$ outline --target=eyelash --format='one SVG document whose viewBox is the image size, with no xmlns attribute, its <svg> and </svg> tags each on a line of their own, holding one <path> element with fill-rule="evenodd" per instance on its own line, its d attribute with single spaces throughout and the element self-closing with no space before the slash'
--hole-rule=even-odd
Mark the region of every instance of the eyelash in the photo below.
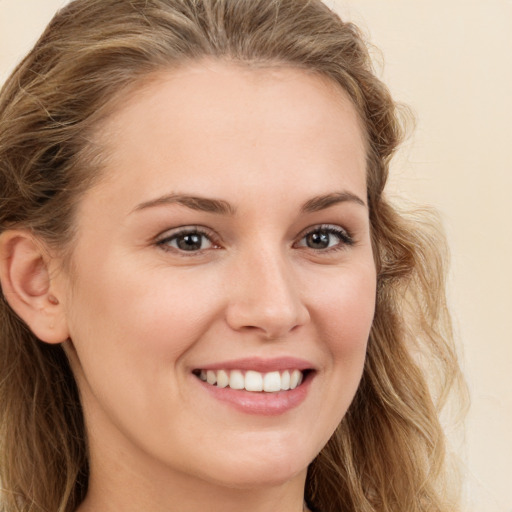
<svg viewBox="0 0 512 512">
<path fill-rule="evenodd" d="M 219 248 L 219 244 L 216 241 L 214 234 L 207 230 L 198 226 L 192 226 L 179 229 L 179 230 L 170 234 L 166 233 L 164 237 L 157 240 L 156 245 L 167 251 L 175 251 L 184 256 L 192 256 L 203 253 L 206 250 L 213 248 Z M 171 247 L 170 242 L 177 240 L 181 237 L 184 237 L 188 235 L 197 235 L 205 238 L 210 242 L 212 246 L 205 249 L 200 249 L 191 251 L 187 251 L 178 247 Z"/>
<path fill-rule="evenodd" d="M 192 226 L 179 229 L 179 230 L 170 234 L 166 233 L 166 236 L 157 240 L 156 245 L 167 251 L 175 251 L 184 256 L 192 256 L 200 254 L 207 250 L 221 247 L 213 233 L 205 229 L 198 226 Z M 355 244 L 354 239 L 347 230 L 335 225 L 319 225 L 308 229 L 300 235 L 299 241 L 294 243 L 294 247 L 301 247 L 322 253 L 327 253 L 345 249 Z M 172 247 L 170 243 L 188 235 L 203 237 L 207 239 L 212 246 L 189 251 L 176 247 Z M 321 233 L 329 235 L 334 235 L 338 238 L 339 242 L 330 247 L 314 249 L 305 245 L 300 245 L 299 242 L 301 242 L 309 236 L 317 233 Z"/>
<path fill-rule="evenodd" d="M 347 230 L 336 225 L 323 224 L 309 228 L 301 234 L 299 241 L 303 241 L 308 236 L 321 232 L 330 235 L 334 235 L 338 238 L 339 242 L 330 247 L 316 250 L 310 247 L 304 246 L 299 246 L 315 250 L 315 252 L 327 253 L 346 249 L 348 247 L 353 246 L 355 242 L 351 234 Z"/>
</svg>

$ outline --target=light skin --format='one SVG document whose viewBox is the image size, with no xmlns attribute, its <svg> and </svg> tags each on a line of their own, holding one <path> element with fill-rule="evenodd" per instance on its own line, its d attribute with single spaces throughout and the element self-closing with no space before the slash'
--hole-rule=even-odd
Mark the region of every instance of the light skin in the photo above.
<svg viewBox="0 0 512 512">
<path fill-rule="evenodd" d="M 11 304 L 42 340 L 52 343 L 64 342 L 81 392 L 90 445 L 91 475 L 89 494 L 79 511 L 198 511 L 301 512 L 307 467 L 328 440 L 350 405 L 362 375 L 368 336 L 374 312 L 376 276 L 371 244 L 366 192 L 364 139 L 354 107 L 341 89 L 325 79 L 300 70 L 285 68 L 257 68 L 218 62 L 203 62 L 170 72 L 162 72 L 122 103 L 97 134 L 108 155 L 104 176 L 79 202 L 71 273 L 59 269 L 59 258 L 48 256 L 26 231 L 12 231 L 2 235 L 2 283 Z M 292 357 L 308 362 L 308 372 L 299 403 L 265 414 L 221 401 L 198 377 L 199 369 L 241 359 L 257 365 Z"/>
</svg>

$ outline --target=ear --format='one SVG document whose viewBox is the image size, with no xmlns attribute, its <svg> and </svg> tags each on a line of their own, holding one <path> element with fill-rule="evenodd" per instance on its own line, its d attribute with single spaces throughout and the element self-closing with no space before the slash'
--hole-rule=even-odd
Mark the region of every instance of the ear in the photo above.
<svg viewBox="0 0 512 512">
<path fill-rule="evenodd" d="M 68 337 L 67 325 L 62 303 L 57 293 L 53 290 L 48 267 L 50 258 L 42 243 L 29 230 L 8 230 L 0 235 L 0 282 L 4 296 L 11 307 L 39 339 L 45 342 L 54 344 L 64 342 Z"/>
</svg>

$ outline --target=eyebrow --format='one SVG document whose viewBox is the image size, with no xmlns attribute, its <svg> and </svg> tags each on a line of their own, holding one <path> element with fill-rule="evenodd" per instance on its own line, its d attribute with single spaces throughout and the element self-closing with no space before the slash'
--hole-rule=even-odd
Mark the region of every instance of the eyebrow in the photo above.
<svg viewBox="0 0 512 512">
<path fill-rule="evenodd" d="M 194 210 L 225 215 L 235 215 L 235 209 L 231 204 L 224 200 L 214 199 L 178 194 L 170 194 L 142 203 L 135 208 L 134 211 L 138 211 L 157 206 L 164 205 L 178 204 Z"/>
<path fill-rule="evenodd" d="M 315 197 L 307 201 L 303 206 L 301 211 L 310 213 L 319 211 L 330 207 L 336 204 L 346 202 L 353 202 L 366 208 L 366 204 L 360 197 L 350 192 L 344 191 Z"/>
<path fill-rule="evenodd" d="M 133 211 L 138 211 L 163 205 L 179 204 L 193 210 L 224 215 L 235 215 L 236 209 L 228 202 L 223 200 L 178 194 L 170 194 L 139 204 Z M 306 202 L 301 208 L 301 212 L 310 213 L 319 211 L 340 203 L 347 202 L 351 202 L 366 207 L 366 203 L 359 197 L 351 192 L 343 191 L 314 197 Z"/>
</svg>

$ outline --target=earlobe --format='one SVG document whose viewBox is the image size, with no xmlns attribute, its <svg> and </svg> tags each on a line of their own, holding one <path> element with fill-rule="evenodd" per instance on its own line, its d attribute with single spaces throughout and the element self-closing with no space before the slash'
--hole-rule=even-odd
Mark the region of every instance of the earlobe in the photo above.
<svg viewBox="0 0 512 512">
<path fill-rule="evenodd" d="M 11 307 L 39 339 L 48 343 L 59 343 L 65 341 L 68 335 L 63 306 L 57 295 L 52 288 L 52 284 L 48 267 L 48 257 L 41 242 L 37 240 L 29 230 L 8 230 L 0 235 L 0 281 L 4 296 Z"/>
</svg>

